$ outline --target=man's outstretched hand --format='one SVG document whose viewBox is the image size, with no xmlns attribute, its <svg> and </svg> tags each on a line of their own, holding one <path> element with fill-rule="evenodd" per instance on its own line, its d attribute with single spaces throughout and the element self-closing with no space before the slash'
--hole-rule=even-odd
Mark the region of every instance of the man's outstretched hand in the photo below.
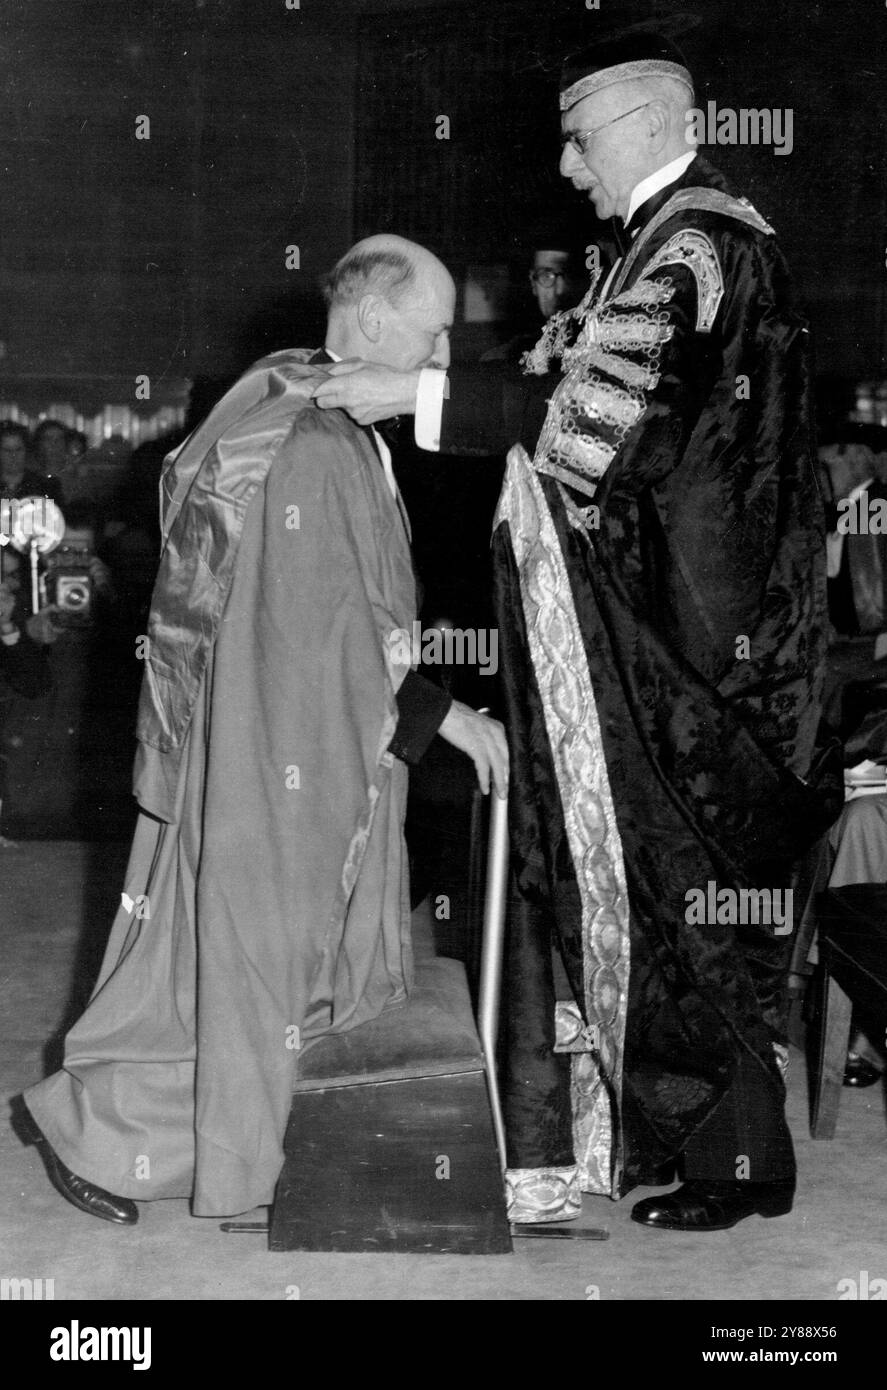
<svg viewBox="0 0 887 1390">
<path fill-rule="evenodd" d="M 320 408 L 343 408 L 359 425 L 367 425 L 399 415 L 415 413 L 420 370 L 402 372 L 382 365 L 368 364 L 356 358 L 329 365 L 329 377 L 314 389 L 313 396 Z"/>
<path fill-rule="evenodd" d="M 480 787 L 484 795 L 489 792 L 491 779 L 497 793 L 502 797 L 507 795 L 509 759 L 504 727 L 500 722 L 457 701 L 453 702 L 438 731 L 445 740 L 471 758 L 475 766 Z"/>
</svg>

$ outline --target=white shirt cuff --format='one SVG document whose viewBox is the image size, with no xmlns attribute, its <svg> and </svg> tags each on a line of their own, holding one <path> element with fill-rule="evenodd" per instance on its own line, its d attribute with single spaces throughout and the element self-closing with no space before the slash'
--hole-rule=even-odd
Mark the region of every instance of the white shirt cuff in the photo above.
<svg viewBox="0 0 887 1390">
<path fill-rule="evenodd" d="M 420 373 L 417 391 L 415 417 L 415 440 L 418 447 L 428 451 L 436 452 L 440 450 L 440 440 L 443 405 L 447 382 L 447 373 L 436 368 L 423 368 Z"/>
</svg>

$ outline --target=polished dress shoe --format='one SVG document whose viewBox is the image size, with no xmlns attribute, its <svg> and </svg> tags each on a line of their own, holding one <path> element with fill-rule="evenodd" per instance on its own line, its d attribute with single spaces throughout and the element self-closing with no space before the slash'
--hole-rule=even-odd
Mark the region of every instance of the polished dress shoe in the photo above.
<svg viewBox="0 0 887 1390">
<path fill-rule="evenodd" d="M 673 1192 L 639 1201 L 631 1211 L 632 1220 L 648 1226 L 667 1230 L 708 1231 L 729 1229 L 747 1217 L 756 1214 L 767 1218 L 786 1214 L 791 1211 L 794 1193 L 794 1181 L 765 1183 L 733 1182 L 694 1179 L 687 1181 Z"/>
<path fill-rule="evenodd" d="M 882 1072 L 868 1060 L 855 1052 L 848 1051 L 843 1079 L 843 1084 L 848 1087 L 861 1088 L 870 1086 L 881 1080 Z"/>
<path fill-rule="evenodd" d="M 64 1165 L 27 1109 L 22 1105 L 19 1126 L 27 1139 L 37 1147 L 43 1159 L 49 1179 L 58 1192 L 80 1210 L 97 1218 L 117 1224 L 134 1225 L 138 1220 L 138 1210 L 134 1201 L 113 1194 L 74 1173 Z"/>
</svg>

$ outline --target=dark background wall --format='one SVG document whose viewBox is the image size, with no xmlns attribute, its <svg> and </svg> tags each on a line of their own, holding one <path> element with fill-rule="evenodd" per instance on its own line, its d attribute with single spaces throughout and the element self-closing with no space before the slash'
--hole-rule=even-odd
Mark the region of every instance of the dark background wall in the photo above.
<svg viewBox="0 0 887 1390">
<path fill-rule="evenodd" d="M 460 267 L 521 256 L 527 228 L 563 217 L 595 237 L 592 213 L 557 177 L 556 58 L 618 16 L 628 20 L 652 13 L 652 5 L 603 0 L 597 12 L 574 0 L 426 4 L 411 0 L 305 0 L 293 11 L 282 0 L 168 0 L 149 3 L 5 0 L 0 26 L 0 387 L 7 398 L 29 376 L 53 377 L 67 386 L 69 399 L 104 377 L 226 375 L 273 346 L 316 342 L 322 326 L 316 282 L 356 235 L 387 227 L 427 240 Z M 768 147 L 719 148 L 710 153 L 778 229 L 815 330 L 820 369 L 851 377 L 883 370 L 885 339 L 885 7 L 870 0 L 821 3 L 709 0 L 698 7 L 704 21 L 683 43 L 700 83 L 699 105 L 713 97 L 720 107 L 792 107 L 794 152 L 781 158 Z M 151 117 L 151 140 L 134 138 L 139 114 Z M 450 140 L 435 140 L 436 117 L 449 116 Z M 299 247 L 300 270 L 286 270 L 286 247 Z"/>
</svg>

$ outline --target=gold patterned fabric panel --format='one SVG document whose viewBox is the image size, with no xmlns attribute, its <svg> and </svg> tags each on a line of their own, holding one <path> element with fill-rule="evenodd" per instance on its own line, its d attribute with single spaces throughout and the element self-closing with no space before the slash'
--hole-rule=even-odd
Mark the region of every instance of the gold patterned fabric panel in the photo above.
<svg viewBox="0 0 887 1390">
<path fill-rule="evenodd" d="M 581 1053 L 597 1051 L 597 1025 L 586 1025 L 578 1005 L 573 999 L 556 1001 L 555 1010 L 555 1053 Z"/>
<path fill-rule="evenodd" d="M 582 1200 L 577 1166 L 562 1168 L 532 1169 L 507 1169 L 505 1175 L 506 1205 L 508 1220 L 515 1224 L 539 1224 L 575 1220 L 581 1215 Z"/>
<path fill-rule="evenodd" d="M 627 308 L 634 307 L 640 307 L 649 310 L 668 302 L 672 296 L 667 281 L 656 281 L 640 278 L 631 288 L 623 290 L 618 294 L 618 300 L 620 305 Z"/>
<path fill-rule="evenodd" d="M 507 521 L 518 568 L 530 654 L 541 697 L 571 856 L 581 899 L 585 1005 L 591 1031 L 586 1041 L 596 1049 L 573 1056 L 574 1136 L 582 1190 L 615 1196 L 619 1170 L 613 1150 L 613 1119 L 609 1094 L 601 1079 L 597 1058 L 609 1079 L 617 1107 L 620 1099 L 629 962 L 628 900 L 622 851 L 604 757 L 600 727 L 585 649 L 572 598 L 565 562 L 545 496 L 527 453 L 519 445 L 509 452 L 507 473 L 495 522 Z M 559 1005 L 561 1037 L 574 1028 Z"/>
</svg>

